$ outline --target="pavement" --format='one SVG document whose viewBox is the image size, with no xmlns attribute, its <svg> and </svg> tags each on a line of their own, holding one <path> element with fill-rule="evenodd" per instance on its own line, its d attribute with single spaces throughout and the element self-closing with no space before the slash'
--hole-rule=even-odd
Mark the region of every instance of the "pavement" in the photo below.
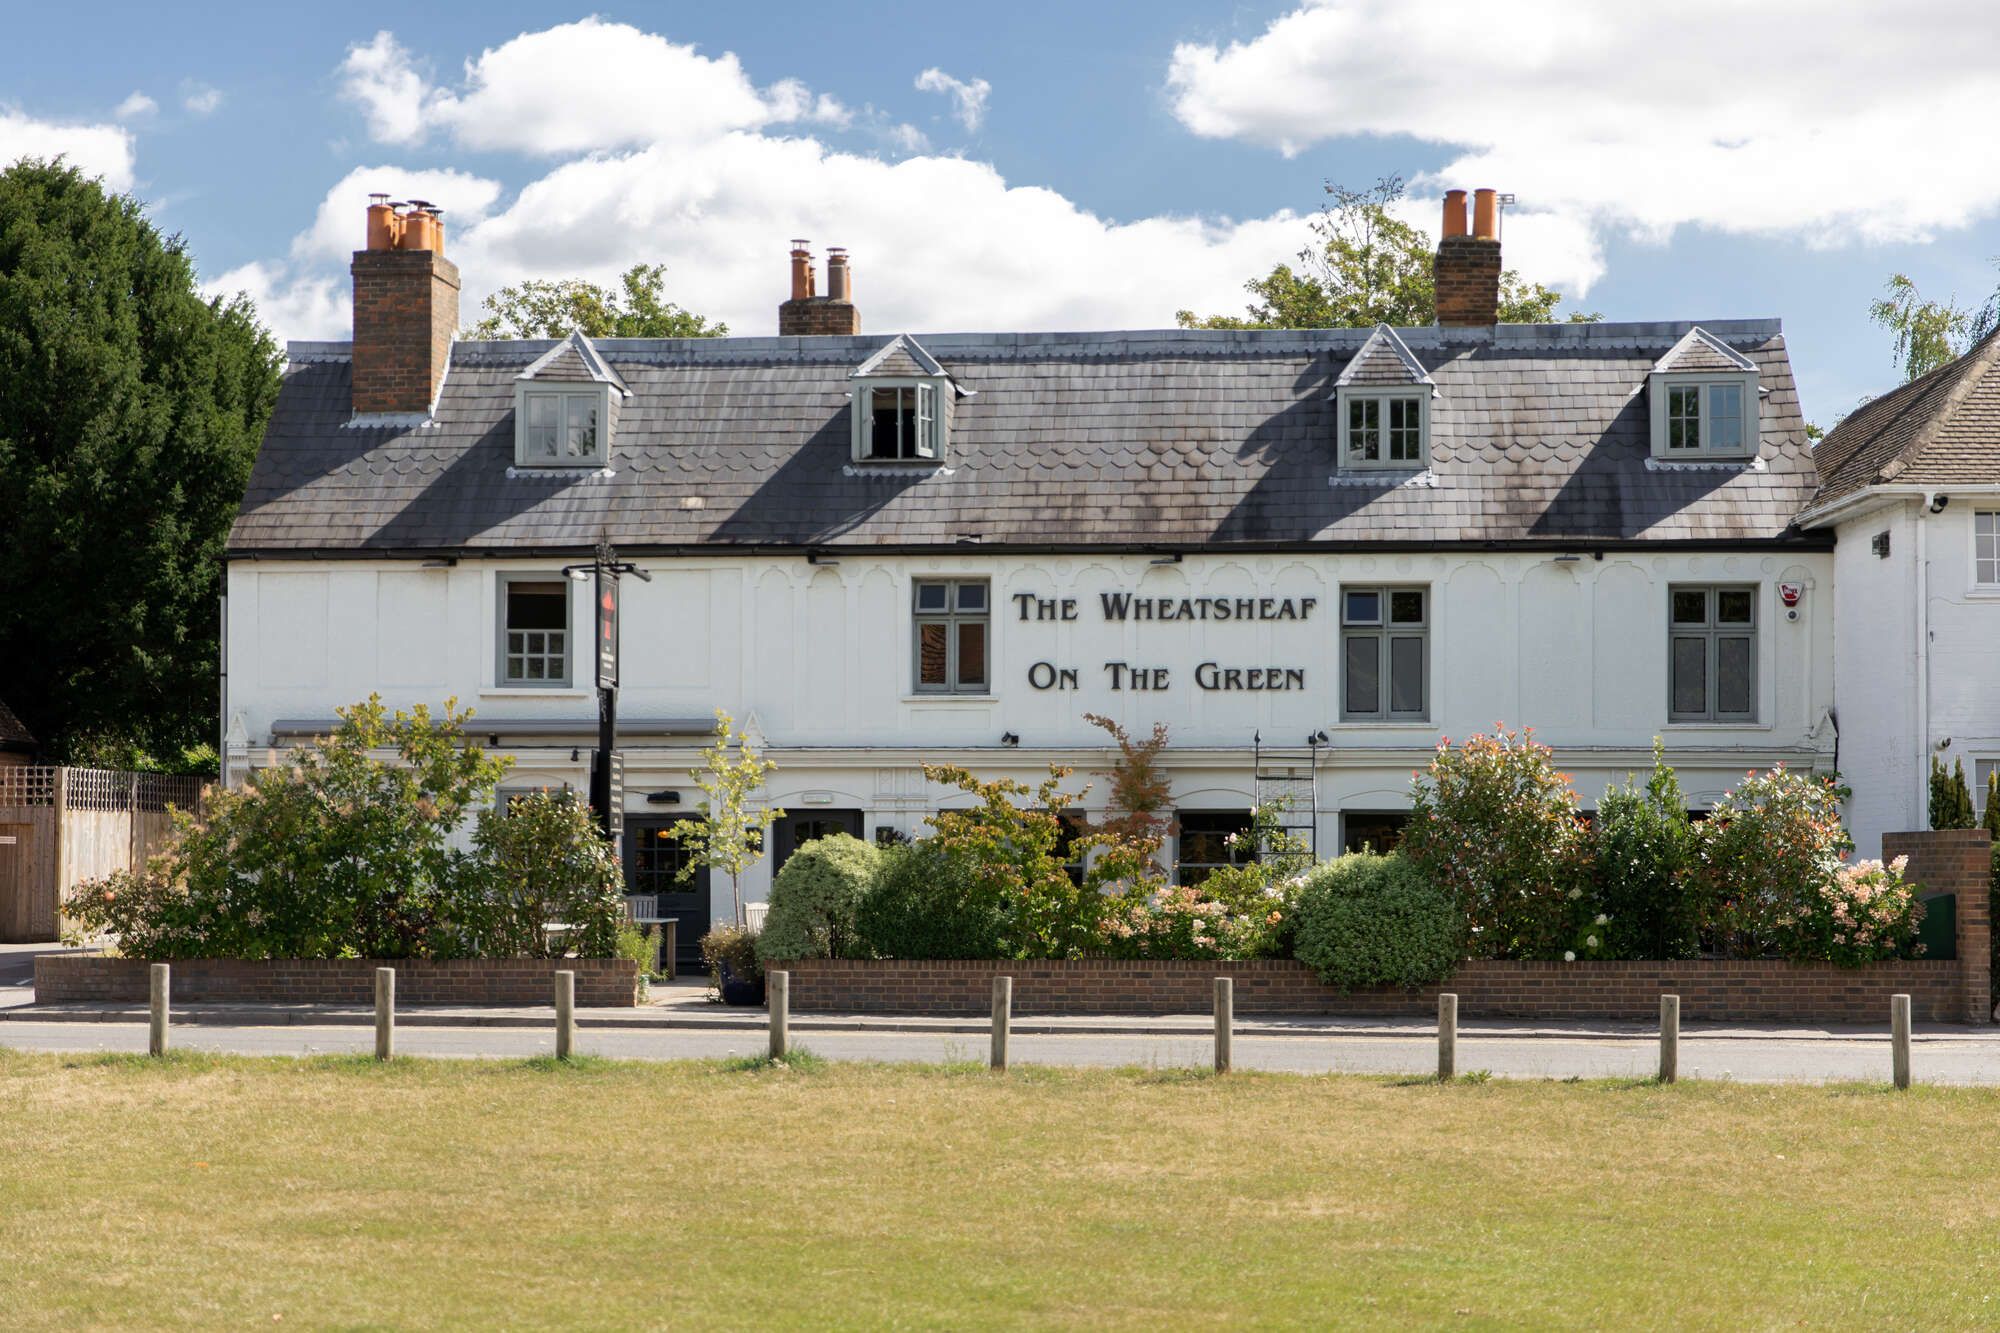
<svg viewBox="0 0 2000 1333">
<path fill-rule="evenodd" d="M 1690 1023 L 1682 1026 L 1680 1076 L 1753 1082 L 1887 1082 L 1891 1055 L 1886 1029 Z M 1304 1073 L 1430 1074 L 1436 1067 L 1435 1027 L 1427 1020 L 1243 1016 L 1234 1027 L 1233 1056 L 1237 1068 Z M 1609 1022 L 1534 1023 L 1474 1019 L 1459 1024 L 1458 1069 L 1503 1077 L 1552 1078 L 1650 1077 L 1657 1069 L 1657 1032 L 1651 1025 Z M 767 1018 L 762 1010 L 732 1009 L 709 1002 L 707 986 L 683 982 L 655 988 L 653 1003 L 639 1008 L 578 1010 L 578 1050 L 616 1058 L 661 1059 L 716 1058 L 760 1054 L 766 1049 Z M 1009 1051 L 1013 1063 L 1070 1066 L 1206 1067 L 1212 1062 L 1213 1023 L 1207 1013 L 1149 1017 L 1016 1016 Z M 372 1051 L 373 1012 L 365 1006 L 175 1005 L 173 1043 L 185 1049 L 264 1055 L 296 1055 Z M 986 1059 L 989 1026 L 985 1018 L 937 1018 L 794 1012 L 790 1025 L 796 1044 L 828 1059 L 936 1063 Z M 0 1045 L 51 1052 L 143 1051 L 146 1043 L 145 1007 L 116 1004 L 33 1005 L 31 988 L 17 979 L 22 951 L 0 952 Z M 406 1007 L 398 1011 L 398 1053 L 438 1057 L 518 1058 L 553 1052 L 553 1010 L 545 1005 L 511 1008 Z M 1924 1024 L 1913 1033 L 1913 1071 L 1918 1082 L 2000 1085 L 2000 1030 Z"/>
</svg>

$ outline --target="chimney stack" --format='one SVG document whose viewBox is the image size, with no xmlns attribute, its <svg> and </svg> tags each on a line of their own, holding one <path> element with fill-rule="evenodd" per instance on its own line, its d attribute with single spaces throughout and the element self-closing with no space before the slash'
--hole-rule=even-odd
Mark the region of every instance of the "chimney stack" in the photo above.
<svg viewBox="0 0 2000 1333">
<path fill-rule="evenodd" d="M 351 267 L 353 293 L 352 411 L 357 414 L 428 414 L 441 386 L 458 321 L 460 281 L 457 267 L 444 257 L 444 226 L 440 210 L 423 200 L 397 206 L 380 194 L 372 196 L 367 212 L 366 249 L 354 253 Z"/>
<path fill-rule="evenodd" d="M 1434 264 L 1436 323 L 1442 327 L 1490 327 L 1497 323 L 1501 264 L 1496 191 L 1484 188 L 1474 191 L 1471 233 L 1467 235 L 1465 190 L 1449 190 L 1444 198 L 1442 229 Z"/>
<path fill-rule="evenodd" d="M 780 305 L 778 331 L 780 336 L 851 335 L 860 333 L 859 314 L 851 299 L 852 281 L 845 249 L 834 247 L 828 251 L 828 295 L 816 294 L 811 252 L 805 240 L 794 240 L 791 255 L 791 298 Z"/>
</svg>

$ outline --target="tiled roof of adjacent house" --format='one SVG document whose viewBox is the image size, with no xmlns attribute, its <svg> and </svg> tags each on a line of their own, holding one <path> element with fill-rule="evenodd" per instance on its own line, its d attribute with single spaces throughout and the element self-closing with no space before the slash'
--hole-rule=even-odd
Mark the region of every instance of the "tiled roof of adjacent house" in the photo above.
<svg viewBox="0 0 2000 1333">
<path fill-rule="evenodd" d="M 1333 384 L 1374 333 L 1361 330 L 922 335 L 921 344 L 963 391 L 942 465 L 855 465 L 850 458 L 849 375 L 891 337 L 598 340 L 595 350 L 632 391 L 620 412 L 608 473 L 513 470 L 513 379 L 555 344 L 544 341 L 458 343 L 431 424 L 351 426 L 348 344 L 296 344 L 230 545 L 233 553 L 581 550 L 604 539 L 629 550 L 711 547 L 1194 547 L 1801 540 L 1792 522 L 1816 481 L 1778 322 L 1741 320 L 1703 326 L 1757 365 L 1763 390 L 1761 463 L 1750 468 L 1650 464 L 1646 375 L 1694 327 L 1686 323 L 1421 328 L 1395 333 L 1434 384 L 1430 469 L 1418 475 L 1338 474 Z"/>
<path fill-rule="evenodd" d="M 2000 483 L 2000 367 L 2000 333 L 1995 333 L 1957 359 L 1852 411 L 1813 451 L 1821 484 L 1812 502 L 1814 509 L 1879 484 L 1942 486 L 1971 483 Z"/>
<path fill-rule="evenodd" d="M 31 750 L 35 744 L 35 739 L 25 726 L 6 704 L 4 700 L 0 700 L 0 749 Z"/>
</svg>

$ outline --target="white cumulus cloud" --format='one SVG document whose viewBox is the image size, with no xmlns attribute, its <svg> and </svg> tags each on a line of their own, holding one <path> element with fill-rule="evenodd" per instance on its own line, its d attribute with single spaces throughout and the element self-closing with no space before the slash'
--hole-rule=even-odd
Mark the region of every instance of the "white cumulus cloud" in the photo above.
<svg viewBox="0 0 2000 1333">
<path fill-rule="evenodd" d="M 133 135 L 122 127 L 111 124 L 78 124 L 41 120 L 15 110 L 0 106 L 0 168 L 25 158 L 62 159 L 92 176 L 101 177 L 109 188 L 120 191 L 129 190 L 134 182 L 135 152 Z"/>
<path fill-rule="evenodd" d="M 959 79 L 936 67 L 924 69 L 917 77 L 914 86 L 919 91 L 942 94 L 951 98 L 954 104 L 953 117 L 969 132 L 977 132 L 983 121 L 992 84 L 984 78 L 974 78 L 968 81 Z"/>
<path fill-rule="evenodd" d="M 2000 205 L 2000 154 L 1987 149 L 1993 107 L 2000 102 L 2000 29 L 1983 0 L 1909 0 L 1894 7 L 1812 0 L 1686 0 L 1670 6 L 1607 5 L 1595 0 L 1323 0 L 1294 9 L 1248 42 L 1182 44 L 1173 52 L 1166 83 L 1176 116 L 1198 136 L 1240 139 L 1294 153 L 1316 143 L 1349 136 L 1407 136 L 1454 152 L 1449 164 L 1416 182 L 1426 188 L 1489 186 L 1517 193 L 1524 206 L 1658 241 L 1687 225 L 1741 233 L 1788 234 L 1812 245 L 1919 240 L 1992 214 Z"/>
<path fill-rule="evenodd" d="M 197 116 L 206 116 L 219 108 L 225 97 L 221 90 L 207 84 L 193 83 L 184 86 L 183 107 L 189 112 Z"/>
<path fill-rule="evenodd" d="M 425 137 L 424 103 L 428 92 L 424 78 L 411 61 L 410 55 L 389 30 L 382 30 L 369 41 L 352 46 L 340 67 L 341 96 L 362 106 L 371 137 L 380 143 L 419 144 Z"/>
<path fill-rule="evenodd" d="M 158 106 L 154 99 L 141 90 L 135 90 L 119 103 L 113 114 L 122 121 L 147 117 L 157 112 Z"/>
</svg>

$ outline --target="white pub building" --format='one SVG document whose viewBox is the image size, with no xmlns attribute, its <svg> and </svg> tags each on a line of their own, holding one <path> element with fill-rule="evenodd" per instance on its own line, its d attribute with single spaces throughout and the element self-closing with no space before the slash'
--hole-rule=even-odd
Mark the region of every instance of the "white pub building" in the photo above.
<svg viewBox="0 0 2000 1333">
<path fill-rule="evenodd" d="M 1531 725 L 1591 804 L 1664 742 L 1694 805 L 1705 805 L 1752 766 L 1833 767 L 1832 534 L 1795 525 L 1817 484 L 1780 326 L 1775 320 L 1517 326 L 1495 323 L 1500 257 L 1488 191 L 1468 224 L 1465 194 L 1448 195 L 1438 265 L 1440 324 L 1419 329 L 862 335 L 845 254 L 830 254 L 824 294 L 801 247 L 775 338 L 459 342 L 458 281 L 434 217 L 377 203 L 354 267 L 354 340 L 290 345 L 283 388 L 229 545 L 225 706 L 227 776 L 238 780 L 373 691 L 399 707 L 454 697 L 478 710 L 471 730 L 516 761 L 508 786 L 587 785 L 597 729 L 589 585 L 561 575 L 604 543 L 652 577 L 623 582 L 620 724 L 628 869 L 636 892 L 671 892 L 674 850 L 658 831 L 694 809 L 690 769 L 720 707 L 748 726 L 778 767 L 765 795 L 787 811 L 748 898 L 799 842 L 826 831 L 922 835 L 925 816 L 958 798 L 925 783 L 924 760 L 1034 781 L 1058 762 L 1089 782 L 1111 753 L 1086 712 L 1111 716 L 1139 735 L 1167 723 L 1182 874 L 1226 859 L 1254 801 L 1284 795 L 1320 853 L 1394 841 L 1411 782 L 1441 737 Z M 670 898 L 689 942 L 730 904 L 721 885 Z"/>
</svg>

